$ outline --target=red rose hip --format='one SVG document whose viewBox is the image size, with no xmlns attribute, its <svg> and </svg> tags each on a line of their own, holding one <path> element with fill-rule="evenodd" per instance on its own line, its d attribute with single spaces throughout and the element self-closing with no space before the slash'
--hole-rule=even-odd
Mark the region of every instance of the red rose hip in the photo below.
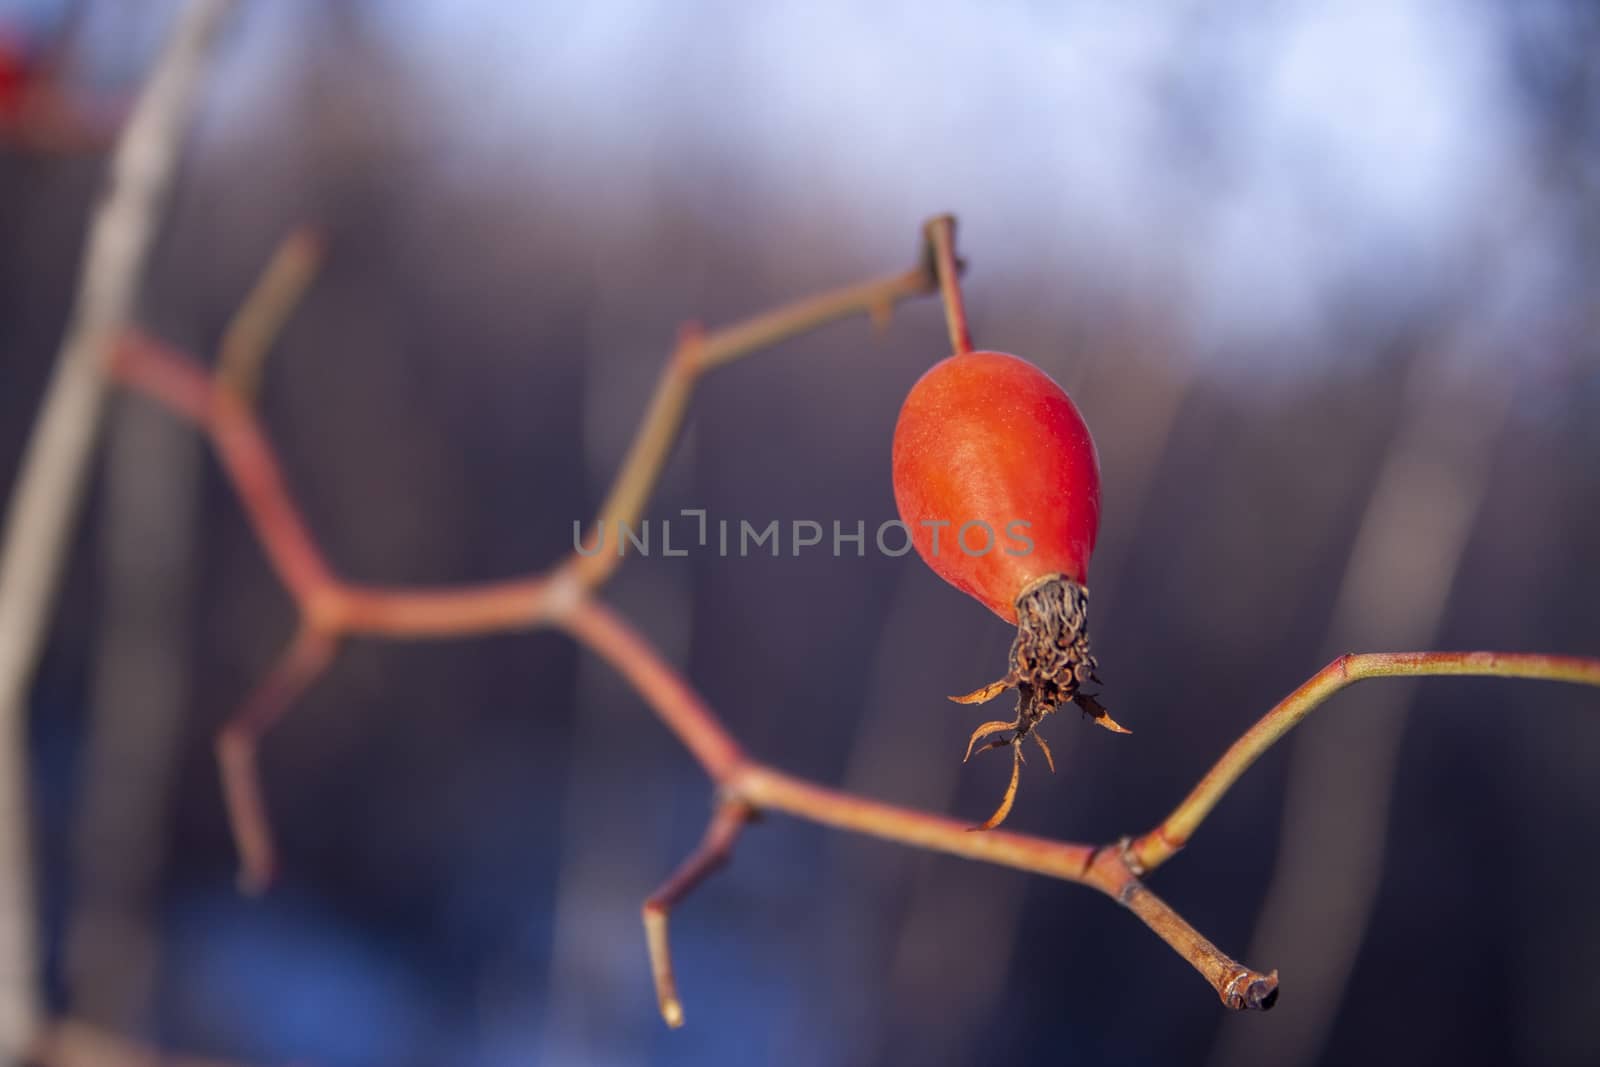
<svg viewBox="0 0 1600 1067">
<path fill-rule="evenodd" d="M 897 507 L 920 555 L 936 573 L 1010 622 L 1017 623 L 1016 600 L 1022 589 L 1039 579 L 1059 575 L 1083 586 L 1097 533 L 1099 514 L 1099 469 L 1094 445 L 1086 424 L 1065 391 L 1037 367 L 1013 355 L 984 351 L 947 358 L 922 375 L 903 404 L 893 440 L 893 473 Z"/>
<path fill-rule="evenodd" d="M 1036 366 L 1011 354 L 972 350 L 959 288 L 953 245 L 953 220 L 947 216 L 929 222 L 927 235 L 956 354 L 935 365 L 918 380 L 902 406 L 894 433 L 892 467 L 897 508 L 921 557 L 940 576 L 1018 627 L 1005 677 L 955 700 L 962 703 L 985 702 L 1014 687 L 1020 696 L 1014 720 L 984 722 L 969 738 L 967 759 L 979 740 L 998 734 L 978 751 L 1010 745 L 1013 751 L 1013 775 L 998 810 L 976 830 L 992 829 L 1006 818 L 1015 799 L 1025 738 L 1032 736 L 1053 768 L 1050 750 L 1035 729 L 1045 715 L 1071 701 L 1109 730 L 1127 733 L 1082 686 L 1098 680 L 1087 634 L 1087 574 L 1098 530 L 1100 497 L 1098 460 L 1092 436 L 1066 391 Z"/>
</svg>

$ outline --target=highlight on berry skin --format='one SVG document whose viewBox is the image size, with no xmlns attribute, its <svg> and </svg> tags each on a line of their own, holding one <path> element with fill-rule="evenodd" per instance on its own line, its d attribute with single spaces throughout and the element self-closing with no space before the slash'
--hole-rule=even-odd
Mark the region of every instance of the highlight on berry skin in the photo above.
<svg viewBox="0 0 1600 1067">
<path fill-rule="evenodd" d="M 921 558 L 945 581 L 970 595 L 1017 628 L 1002 678 L 952 700 L 964 704 L 984 703 L 1013 688 L 1019 697 L 1012 719 L 984 722 L 970 736 L 966 755 L 1009 746 L 1013 760 L 1012 776 L 997 810 L 974 830 L 990 830 L 1005 821 L 1015 801 L 1026 741 L 1031 738 L 1053 771 L 1053 755 L 1037 728 L 1045 716 L 1069 702 L 1112 732 L 1128 733 L 1084 687 L 1101 683 L 1089 642 L 1087 570 L 1099 527 L 1100 475 L 1095 443 L 1078 409 L 1063 388 L 1033 364 L 1012 354 L 972 349 L 956 273 L 951 220 L 943 216 L 928 223 L 954 354 L 934 365 L 914 384 L 900 411 L 892 442 L 892 473 L 897 508 Z M 1025 553 L 939 551 L 938 530 L 974 521 L 1002 530 L 1025 522 L 1031 548 Z"/>
</svg>

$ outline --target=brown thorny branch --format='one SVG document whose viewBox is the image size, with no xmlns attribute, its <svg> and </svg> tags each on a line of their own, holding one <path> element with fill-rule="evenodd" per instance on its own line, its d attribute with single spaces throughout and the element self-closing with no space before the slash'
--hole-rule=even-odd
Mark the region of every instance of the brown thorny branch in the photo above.
<svg viewBox="0 0 1600 1067">
<path fill-rule="evenodd" d="M 749 758 L 692 686 L 626 621 L 592 595 L 621 561 L 617 553 L 575 553 L 543 573 L 486 584 L 423 588 L 362 586 L 339 577 L 318 547 L 286 485 L 278 460 L 251 406 L 252 389 L 271 337 L 316 268 L 318 242 L 305 232 L 289 238 L 238 316 L 215 373 L 147 335 L 130 330 L 118 346 L 111 371 L 123 384 L 155 400 L 208 435 L 274 570 L 299 608 L 300 627 L 270 672 L 216 739 L 226 803 L 241 857 L 241 885 L 260 892 L 272 877 L 276 858 L 257 773 L 255 751 L 262 735 L 326 669 L 347 634 L 411 640 L 557 626 L 619 671 L 692 754 L 716 787 L 717 802 L 703 843 L 642 907 L 648 948 L 662 1015 L 672 1027 L 683 1021 L 668 949 L 668 912 L 728 857 L 743 826 L 757 813 L 779 811 L 831 827 L 1091 886 L 1130 910 L 1197 970 L 1231 1009 L 1267 1009 L 1276 1000 L 1278 977 L 1240 964 L 1216 947 L 1145 886 L 1143 879 L 1182 848 L 1237 778 L 1287 731 L 1339 690 L 1361 680 L 1389 676 L 1458 675 L 1538 678 L 1600 686 L 1600 659 L 1497 652 L 1349 654 L 1337 658 L 1271 709 L 1232 746 L 1163 822 L 1145 834 L 1101 845 L 1079 844 L 1006 831 L 971 832 L 969 822 L 885 803 L 806 781 Z M 668 362 L 635 440 L 599 513 L 600 524 L 636 523 L 677 437 L 694 383 L 708 370 L 832 321 L 864 313 L 883 324 L 899 302 L 956 286 L 952 220 L 944 215 L 928 223 L 918 265 L 909 271 L 822 294 L 715 331 L 686 328 Z"/>
</svg>

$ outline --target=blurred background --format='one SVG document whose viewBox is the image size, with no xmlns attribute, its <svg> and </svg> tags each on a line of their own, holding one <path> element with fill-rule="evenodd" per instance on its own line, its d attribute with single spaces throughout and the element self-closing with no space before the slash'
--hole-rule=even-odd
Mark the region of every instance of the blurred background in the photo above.
<svg viewBox="0 0 1600 1067">
<path fill-rule="evenodd" d="M 338 569 L 354 580 L 416 584 L 490 580 L 549 566 L 601 502 L 681 321 L 718 324 L 816 290 L 911 266 L 923 217 L 957 212 L 976 340 L 1035 360 L 1072 392 L 1100 445 L 1106 508 L 1089 584 L 1105 702 L 1134 735 L 1117 738 L 1063 714 L 1046 723 L 1059 771 L 1029 766 L 1011 828 L 1098 842 L 1154 825 L 1245 726 L 1338 652 L 1417 647 L 1600 652 L 1600 355 L 1594 287 L 1600 249 L 1600 10 L 1588 3 L 1396 0 L 1343 4 L 534 4 L 291 0 L 240 4 L 220 43 L 140 299 L 140 324 L 204 359 L 281 237 L 304 222 L 326 233 L 327 262 L 268 365 L 261 407 L 308 518 Z M 294 614 L 202 441 L 144 400 L 118 401 L 33 696 L 29 736 L 41 929 L 51 1009 L 163 1047 L 248 1062 L 334 1065 L 1599 1063 L 1600 695 L 1544 682 L 1377 681 L 1343 694 L 1245 777 L 1152 887 L 1224 949 L 1284 979 L 1272 1014 L 1229 1017 L 1193 971 L 1130 916 L 1088 890 L 770 818 L 746 834 L 732 863 L 673 914 L 673 942 L 689 1025 L 669 1033 L 656 1014 L 637 909 L 702 834 L 711 790 L 691 760 L 615 675 L 552 632 L 416 645 L 357 640 L 263 745 L 264 778 L 285 872 L 266 898 L 238 896 L 210 741 L 292 633 Z M 1008 773 L 1004 759 L 958 762 L 976 713 L 945 701 L 999 674 L 1012 633 L 914 559 L 813 553 L 630 561 L 603 593 L 679 665 L 756 757 L 817 780 L 975 820 L 990 812 Z M 887 457 L 898 404 L 921 371 L 949 351 L 936 302 L 906 304 L 886 332 L 844 322 L 713 373 L 647 515 L 877 524 L 894 516 Z M 66 317 L 111 126 L 169 29 L 178 4 L 0 0 L 13 69 L 48 68 L 73 137 L 8 122 L 0 149 L 0 494 L 9 490 Z"/>
</svg>

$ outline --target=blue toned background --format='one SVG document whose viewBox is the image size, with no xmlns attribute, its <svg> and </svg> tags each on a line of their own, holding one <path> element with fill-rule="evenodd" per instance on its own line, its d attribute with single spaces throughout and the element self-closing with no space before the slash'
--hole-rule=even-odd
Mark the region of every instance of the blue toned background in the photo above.
<svg viewBox="0 0 1600 1067">
<path fill-rule="evenodd" d="M 243 2 L 221 44 L 139 305 L 142 325 L 205 358 L 280 237 L 304 221 L 325 230 L 328 261 L 269 362 L 261 409 L 311 524 L 340 571 L 364 582 L 484 581 L 546 567 L 599 505 L 682 320 L 722 323 L 806 293 L 909 266 L 924 216 L 957 212 L 977 342 L 1028 356 L 1070 390 L 1098 438 L 1107 499 L 1090 585 L 1105 699 L 1131 738 L 1051 720 L 1058 774 L 1030 765 L 1011 825 L 1048 835 L 1099 841 L 1152 826 L 1249 722 L 1339 651 L 1428 647 L 1600 652 L 1600 353 L 1596 346 L 1599 12 L 1581 2 L 1104 5 L 362 2 Z M 118 404 L 32 703 L 38 877 L 52 1007 L 171 1049 L 259 1064 L 377 1065 L 1598 1063 L 1600 695 L 1539 683 L 1375 682 L 1346 695 L 1253 770 L 1152 887 L 1223 948 L 1284 976 L 1273 1014 L 1228 1018 L 1202 981 L 1134 919 L 1089 891 L 769 818 L 673 917 L 673 942 L 689 1025 L 669 1033 L 655 1011 L 637 908 L 699 838 L 712 797 L 697 768 L 618 678 L 553 633 L 413 645 L 356 640 L 262 747 L 267 795 L 284 854 L 282 883 L 259 901 L 238 896 L 210 740 L 292 631 L 293 613 L 214 464 L 188 429 L 135 401 Z M 813 552 L 794 558 L 651 557 L 626 564 L 603 595 L 664 648 L 756 757 L 828 783 L 977 820 L 991 810 L 1007 768 L 957 762 L 974 717 L 944 700 L 998 674 L 1010 633 L 917 561 Z M 936 304 L 906 305 L 886 333 L 842 323 L 711 374 L 648 514 L 875 524 L 893 516 L 888 449 L 899 400 L 947 344 Z M 8 492 L 65 319 L 103 154 L 34 152 L 0 145 L 0 492 Z M 61 54 L 67 87 L 87 101 L 124 97 L 161 42 L 175 3 L 0 1 L 0 25 Z"/>
</svg>

